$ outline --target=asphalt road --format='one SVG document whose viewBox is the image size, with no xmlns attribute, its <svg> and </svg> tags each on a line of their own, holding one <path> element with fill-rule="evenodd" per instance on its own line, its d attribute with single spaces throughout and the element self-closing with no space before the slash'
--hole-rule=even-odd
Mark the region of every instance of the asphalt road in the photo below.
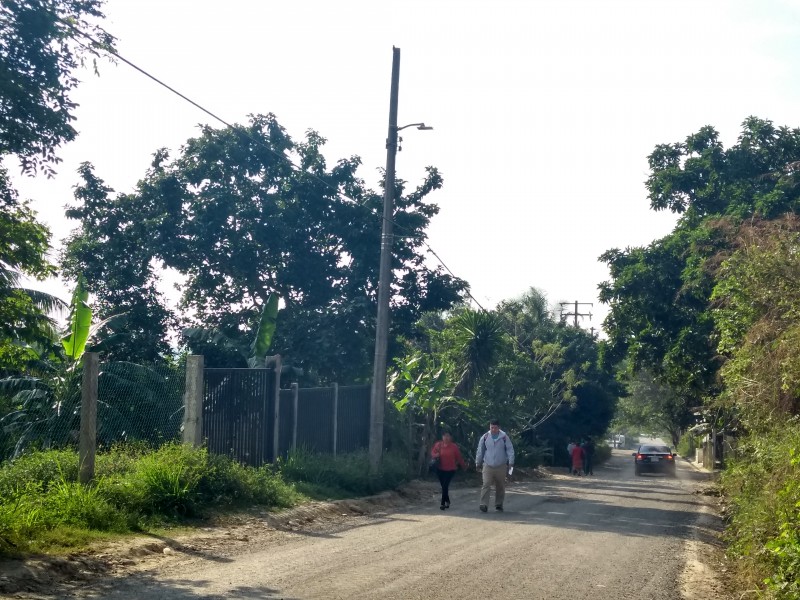
<svg viewBox="0 0 800 600">
<path fill-rule="evenodd" d="M 573 477 L 566 474 L 510 485 L 503 513 L 478 511 L 478 490 L 470 488 L 451 491 L 453 506 L 440 512 L 437 498 L 380 516 L 367 517 L 328 531 L 273 532 L 272 537 L 250 540 L 235 552 L 216 556 L 202 555 L 171 566 L 83 586 L 63 597 L 168 600 L 187 600 L 200 598 L 369 599 L 540 599 L 555 600 L 602 599 L 673 600 L 681 598 L 680 583 L 689 540 L 697 537 L 697 525 L 704 511 L 704 499 L 693 492 L 708 476 L 680 461 L 677 479 L 655 474 L 634 477 L 631 451 L 615 450 L 610 462 L 597 468 L 593 477 Z"/>
</svg>

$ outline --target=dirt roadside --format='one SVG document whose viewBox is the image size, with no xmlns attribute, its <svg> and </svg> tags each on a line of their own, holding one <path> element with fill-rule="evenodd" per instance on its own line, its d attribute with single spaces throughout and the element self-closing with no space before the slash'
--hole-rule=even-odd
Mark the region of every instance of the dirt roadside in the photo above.
<svg viewBox="0 0 800 600">
<path fill-rule="evenodd" d="M 288 532 L 330 533 L 357 526 L 366 521 L 373 521 L 394 510 L 428 500 L 438 492 L 438 482 L 431 480 L 413 480 L 395 490 L 368 497 L 333 501 L 314 501 L 281 511 L 256 509 L 216 518 L 208 525 L 171 537 L 149 534 L 132 536 L 121 540 L 99 542 L 87 550 L 63 556 L 34 556 L 18 560 L 0 560 L 0 597 L 51 598 L 57 596 L 59 586 L 73 587 L 100 577 L 119 576 L 160 568 L 172 568 L 196 558 L 233 556 L 245 552 L 250 546 L 280 545 Z M 519 480 L 542 477 L 543 473 L 521 471 Z M 477 480 L 471 478 L 453 487 L 473 486 Z"/>
</svg>

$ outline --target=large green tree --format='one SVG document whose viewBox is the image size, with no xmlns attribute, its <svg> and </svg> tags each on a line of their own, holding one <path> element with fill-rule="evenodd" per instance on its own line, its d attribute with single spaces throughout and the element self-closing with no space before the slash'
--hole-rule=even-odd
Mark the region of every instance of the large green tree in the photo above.
<svg viewBox="0 0 800 600">
<path fill-rule="evenodd" d="M 113 198 L 113 192 L 95 174 L 90 164 L 84 163 L 78 169 L 83 181 L 75 190 L 76 204 L 67 208 L 66 215 L 80 222 L 80 226 L 69 237 L 61 254 L 62 273 L 76 281 L 81 274 L 86 278 L 88 287 L 95 295 L 95 310 L 101 319 L 117 314 L 125 314 L 109 326 L 109 334 L 103 344 L 104 357 L 110 360 L 123 360 L 148 363 L 158 361 L 170 352 L 168 333 L 177 326 L 177 321 L 158 289 L 160 263 L 154 259 L 153 249 L 143 242 L 152 235 L 152 222 L 140 217 L 142 212 L 135 195 L 120 195 Z"/>
<path fill-rule="evenodd" d="M 132 194 L 113 198 L 82 195 L 69 215 L 81 219 L 82 231 L 72 239 L 64 260 L 92 261 L 95 269 L 102 270 L 104 264 L 131 251 L 139 273 L 119 285 L 124 288 L 152 279 L 144 267 L 156 261 L 179 272 L 183 277 L 181 307 L 188 316 L 185 324 L 216 328 L 232 339 L 254 328 L 265 300 L 275 292 L 284 302 L 272 348 L 303 369 L 309 379 L 350 381 L 370 375 L 380 241 L 382 194 L 368 189 L 356 173 L 361 161 L 356 157 L 341 160 L 329 168 L 321 151 L 326 140 L 311 130 L 300 142 L 292 139 L 272 115 L 253 116 L 248 124 L 219 129 L 203 127 L 199 136 L 189 140 L 173 160 L 165 150 L 157 152 L 152 166 Z M 407 193 L 404 182 L 396 181 L 393 307 L 393 334 L 405 334 L 424 311 L 443 310 L 458 302 L 467 284 L 426 265 L 423 249 L 427 226 L 439 207 L 426 201 L 429 193 L 443 185 L 439 172 L 430 167 L 422 184 Z M 96 288 L 91 291 L 110 298 L 113 290 Z M 238 360 L 235 356 L 216 355 L 215 359 Z M 211 348 L 192 348 L 209 356 Z M 80 247 L 92 250 L 78 254 Z"/>
<path fill-rule="evenodd" d="M 777 128 L 769 121 L 751 117 L 745 120 L 737 143 L 725 150 L 714 128 L 704 127 L 681 143 L 658 145 L 649 157 L 650 171 L 647 183 L 651 207 L 655 210 L 669 210 L 681 215 L 674 232 L 646 247 L 608 250 L 600 259 L 609 265 L 611 279 L 600 285 L 600 297 L 611 309 L 605 325 L 610 338 L 610 356 L 618 360 L 629 358 L 633 370 L 647 369 L 662 383 L 666 384 L 683 404 L 683 409 L 674 411 L 676 421 L 671 429 L 682 427 L 689 420 L 688 411 L 720 392 L 719 370 L 723 357 L 717 353 L 717 333 L 710 308 L 710 301 L 720 260 L 730 246 L 743 219 L 772 219 L 784 213 L 797 211 L 800 189 L 797 184 L 797 163 L 800 159 L 800 129 Z"/>
<path fill-rule="evenodd" d="M 75 104 L 70 97 L 78 82 L 76 71 L 87 59 L 95 57 L 100 46 L 113 43 L 113 39 L 96 24 L 102 19 L 102 0 L 8 0 L 0 4 L 0 370 L 7 372 L 19 371 L 35 354 L 31 347 L 46 345 L 51 338 L 51 324 L 43 312 L 58 303 L 44 294 L 18 288 L 21 276 L 44 278 L 54 273 L 46 257 L 49 247 L 50 231 L 38 221 L 28 202 L 20 199 L 8 176 L 7 163 L 13 156 L 20 162 L 23 172 L 33 175 L 42 170 L 49 175 L 58 161 L 56 150 L 62 144 L 75 138 L 76 132 L 73 126 Z"/>
<path fill-rule="evenodd" d="M 55 151 L 60 145 L 75 138 L 77 132 L 73 126 L 75 103 L 70 96 L 79 83 L 76 72 L 87 60 L 93 60 L 101 47 L 113 44 L 113 38 L 97 24 L 104 16 L 101 11 L 104 0 L 5 0 L 0 7 L 0 157 L 15 155 L 20 161 L 24 171 L 35 171 L 40 168 L 52 174 L 52 165 L 59 161 Z"/>
</svg>

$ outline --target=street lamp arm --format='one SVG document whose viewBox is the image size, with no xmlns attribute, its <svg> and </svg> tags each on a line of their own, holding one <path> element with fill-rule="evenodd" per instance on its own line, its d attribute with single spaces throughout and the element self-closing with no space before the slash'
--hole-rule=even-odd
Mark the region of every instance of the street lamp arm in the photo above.
<svg viewBox="0 0 800 600">
<path fill-rule="evenodd" d="M 432 130 L 433 128 L 432 126 L 428 126 L 423 123 L 414 123 L 398 127 L 394 130 L 399 132 L 399 131 L 409 127 L 415 127 L 419 130 Z"/>
</svg>

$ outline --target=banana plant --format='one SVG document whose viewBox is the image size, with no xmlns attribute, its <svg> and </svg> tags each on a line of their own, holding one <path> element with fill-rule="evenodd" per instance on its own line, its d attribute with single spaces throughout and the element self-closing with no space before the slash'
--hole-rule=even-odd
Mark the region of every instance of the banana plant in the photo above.
<svg viewBox="0 0 800 600">
<path fill-rule="evenodd" d="M 11 404 L 17 408 L 0 419 L 0 451 L 9 450 L 13 445 L 13 456 L 17 456 L 31 444 L 35 443 L 45 448 L 67 444 L 75 441 L 79 420 L 81 371 L 80 360 L 89 344 L 100 330 L 114 320 L 121 318 L 122 314 L 114 315 L 92 325 L 92 312 L 88 302 L 88 294 L 83 276 L 79 276 L 70 306 L 70 314 L 64 334 L 55 333 L 52 343 L 56 345 L 60 339 L 65 355 L 58 356 L 46 351 L 39 352 L 39 376 L 10 377 L 0 380 L 0 394 L 10 396 Z"/>
<path fill-rule="evenodd" d="M 264 368 L 269 366 L 272 357 L 267 356 L 270 349 L 276 328 L 279 309 L 279 296 L 272 293 L 262 307 L 258 325 L 254 333 L 252 342 L 248 345 L 244 342 L 230 338 L 218 329 L 196 328 L 188 328 L 183 330 L 183 336 L 187 339 L 194 342 L 217 345 L 236 352 L 250 368 Z M 290 370 L 302 375 L 301 370 L 284 365 L 282 372 Z"/>
<path fill-rule="evenodd" d="M 453 383 L 448 369 L 439 366 L 429 357 L 418 352 L 409 357 L 394 360 L 396 367 L 390 377 L 387 388 L 391 395 L 395 406 L 399 411 L 407 413 L 409 426 L 409 447 L 414 451 L 413 429 L 417 417 L 422 420 L 416 459 L 419 472 L 423 472 L 428 450 L 431 446 L 436 432 L 436 426 L 443 411 L 450 407 L 466 408 L 466 401 L 450 393 Z"/>
<path fill-rule="evenodd" d="M 266 367 L 267 359 L 267 353 L 271 347 L 272 339 L 276 330 L 279 298 L 276 294 L 271 294 L 266 303 L 264 304 L 258 326 L 252 343 L 250 347 L 250 355 L 247 360 L 248 368 L 262 368 Z"/>
<path fill-rule="evenodd" d="M 61 339 L 62 346 L 70 363 L 74 365 L 78 362 L 84 353 L 88 342 L 94 339 L 99 331 L 111 323 L 124 317 L 124 313 L 115 314 L 96 323 L 92 323 L 93 313 L 88 303 L 89 293 L 86 288 L 84 276 L 80 273 L 70 304 L 70 313 L 66 332 Z"/>
</svg>

